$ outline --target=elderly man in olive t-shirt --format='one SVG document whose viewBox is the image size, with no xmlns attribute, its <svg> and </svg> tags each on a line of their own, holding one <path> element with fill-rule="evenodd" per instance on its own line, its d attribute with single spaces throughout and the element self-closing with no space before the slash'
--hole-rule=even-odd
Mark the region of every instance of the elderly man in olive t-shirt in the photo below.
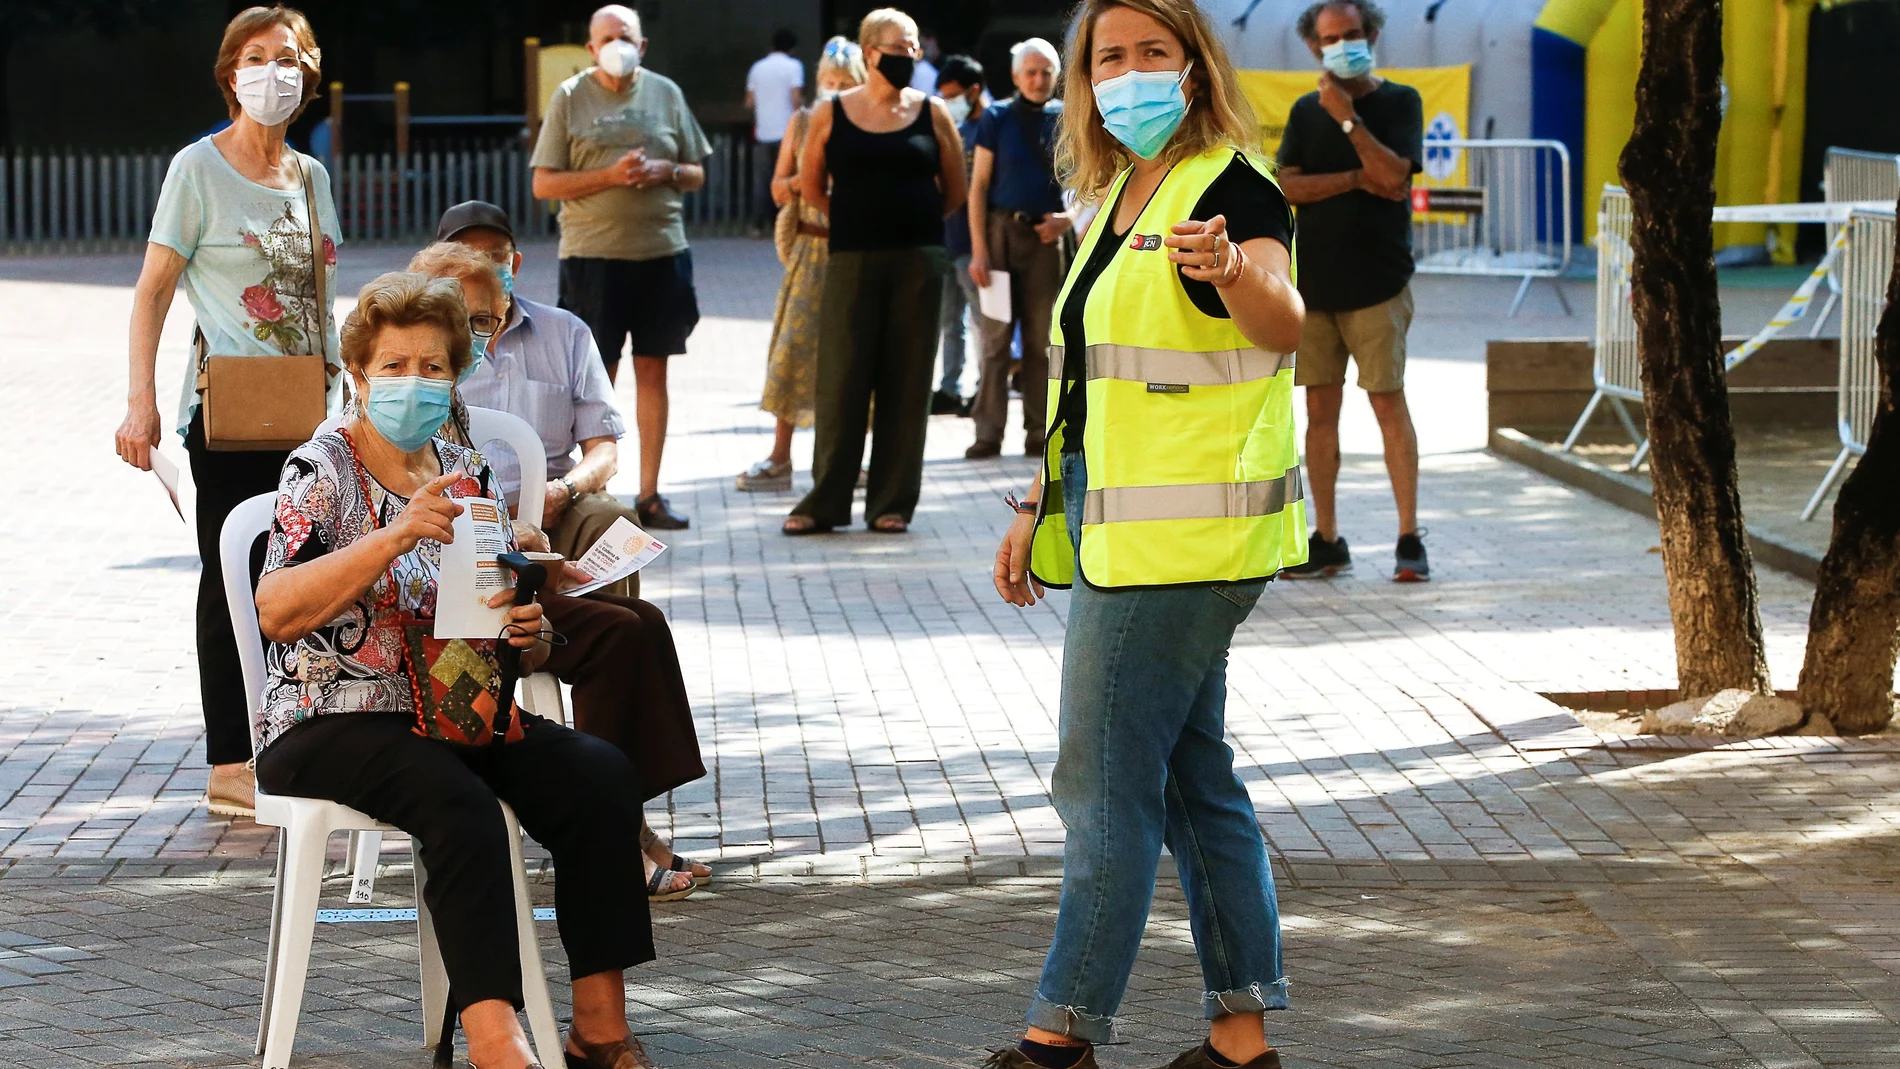
<svg viewBox="0 0 1900 1069">
<path fill-rule="evenodd" d="M 675 82 L 640 65 L 647 45 L 636 12 L 613 4 L 593 13 L 587 46 L 597 65 L 561 83 L 548 103 L 532 160 L 534 196 L 561 202 L 560 307 L 575 313 L 589 325 L 611 378 L 616 379 L 620 353 L 630 340 L 636 381 L 636 420 L 640 444 L 640 492 L 636 507 L 642 527 L 679 530 L 689 525 L 657 492 L 668 414 L 667 359 L 682 352 L 699 316 L 682 216 L 683 194 L 703 186 L 710 145 Z"/>
<path fill-rule="evenodd" d="M 1349 356 L 1378 421 L 1399 519 L 1393 579 L 1404 582 L 1427 580 L 1430 571 L 1417 517 L 1418 448 L 1404 390 L 1405 339 L 1413 313 L 1410 184 L 1422 163 L 1422 101 L 1416 90 L 1375 76 L 1373 50 L 1385 17 L 1373 0 L 1324 0 L 1309 7 L 1297 22 L 1298 31 L 1323 67 L 1319 89 L 1294 103 L 1278 155 L 1282 189 L 1298 210 L 1301 246 L 1298 287 L 1308 309 L 1296 363 L 1296 383 L 1305 387 L 1308 422 L 1306 443 L 1307 491 L 1315 522 L 1307 562 L 1282 573 L 1292 578 L 1328 578 L 1351 569 L 1351 556 L 1336 519 L 1335 488 L 1340 465 L 1338 424 Z"/>
</svg>

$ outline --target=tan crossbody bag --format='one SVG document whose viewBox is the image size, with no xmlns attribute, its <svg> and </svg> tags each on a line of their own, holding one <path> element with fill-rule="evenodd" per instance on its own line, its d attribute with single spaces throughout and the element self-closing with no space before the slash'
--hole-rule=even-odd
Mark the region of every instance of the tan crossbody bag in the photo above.
<svg viewBox="0 0 1900 1069">
<path fill-rule="evenodd" d="M 193 338 L 199 361 L 198 388 L 206 448 L 212 451 L 290 450 L 308 441 L 326 416 L 327 368 L 323 352 L 331 311 L 327 293 L 323 238 L 309 170 L 300 158 L 299 163 L 308 220 L 314 290 L 319 311 L 316 355 L 226 356 L 211 355 L 201 330 Z"/>
</svg>

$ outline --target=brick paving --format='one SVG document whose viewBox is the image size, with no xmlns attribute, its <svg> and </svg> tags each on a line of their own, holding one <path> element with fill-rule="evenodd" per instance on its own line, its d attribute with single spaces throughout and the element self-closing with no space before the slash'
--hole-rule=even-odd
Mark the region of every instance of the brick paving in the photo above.
<svg viewBox="0 0 1900 1069">
<path fill-rule="evenodd" d="M 1900 1065 L 1893 746 L 1818 740 L 1694 751 L 1609 746 L 1556 718 L 1536 693 L 1666 690 L 1676 682 L 1653 526 L 1481 451 L 1482 380 L 1468 347 L 1445 344 L 1413 360 L 1436 581 L 1420 588 L 1384 583 L 1392 515 L 1369 418 L 1349 417 L 1341 504 L 1361 565 L 1349 580 L 1274 586 L 1236 640 L 1229 711 L 1233 741 L 1282 874 L 1295 1010 L 1271 1021 L 1292 1066 L 1870 1066 Z M 1049 935 L 1062 839 L 1048 799 L 1064 599 L 1019 612 L 989 590 L 988 559 L 1007 516 L 996 500 L 1029 477 L 1030 461 L 963 462 L 969 423 L 942 416 L 933 423 L 925 497 L 911 536 L 781 539 L 774 529 L 794 497 L 737 494 L 730 480 L 770 442 L 755 400 L 777 272 L 764 243 L 702 242 L 698 259 L 706 319 L 674 373 L 675 415 L 664 489 L 696 522 L 649 572 L 644 591 L 672 617 L 713 775 L 674 793 L 650 815 L 685 851 L 721 859 L 721 881 L 660 915 L 663 960 L 630 984 L 637 1024 L 668 1065 L 961 1065 L 1014 1026 Z M 0 365 L 15 416 L 0 428 L 0 485 L 18 518 L 0 530 L 0 602 L 13 628 L 0 680 L 0 1065 L 247 1065 L 274 842 L 257 828 L 206 815 L 191 630 L 195 546 L 149 478 L 117 464 L 108 444 L 122 410 L 123 341 L 133 258 L 0 261 Z M 402 924 L 325 925 L 299 1045 L 301 1065 L 418 1065 L 413 934 Z M 1198 977 L 1169 875 L 1125 1014 L 1129 1045 L 1104 1051 L 1105 1065 L 1155 1064 L 1189 1040 Z M 1495 286 L 1421 280 L 1421 334 L 1430 341 L 1498 330 Z M 1810 588 L 1764 569 L 1760 593 L 1777 684 L 1794 686 Z M 407 904 L 406 846 L 391 836 L 376 905 Z M 405 250 L 346 249 L 346 294 Z M 530 249 L 523 291 L 550 295 L 553 249 Z M 1529 310 L 1520 334 L 1581 333 L 1585 324 Z M 176 361 L 190 326 L 181 299 L 167 328 L 164 366 Z M 160 398 L 175 396 L 179 367 L 161 366 Z"/>
</svg>

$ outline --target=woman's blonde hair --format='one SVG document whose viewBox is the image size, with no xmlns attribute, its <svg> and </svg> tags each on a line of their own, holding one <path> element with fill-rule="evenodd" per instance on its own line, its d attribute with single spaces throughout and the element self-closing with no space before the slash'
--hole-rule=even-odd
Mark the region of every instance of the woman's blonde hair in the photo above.
<svg viewBox="0 0 1900 1069">
<path fill-rule="evenodd" d="M 1065 67 L 1064 104 L 1056 150 L 1056 167 L 1061 180 L 1085 201 L 1099 200 L 1116 176 L 1136 159 L 1133 154 L 1105 130 L 1093 93 L 1092 62 L 1094 28 L 1099 17 L 1112 8 L 1126 8 L 1152 17 L 1179 39 L 1191 68 L 1182 89 L 1190 104 L 1186 116 L 1159 158 L 1168 166 L 1222 145 L 1254 151 L 1259 143 L 1258 123 L 1251 107 L 1239 89 L 1231 60 L 1195 0 L 1083 0 Z"/>
<path fill-rule="evenodd" d="M 828 71 L 849 79 L 856 85 L 861 85 L 868 80 L 868 74 L 861 47 L 842 36 L 834 36 L 825 43 L 818 65 L 817 75 L 821 80 Z"/>
<path fill-rule="evenodd" d="M 467 313 L 459 280 L 451 277 L 433 278 L 417 271 L 388 272 L 373 279 L 359 291 L 356 306 L 341 327 L 341 356 L 345 369 L 359 373 L 367 366 L 381 331 L 389 326 L 433 325 L 444 333 L 452 371 L 459 376 L 472 362 L 472 345 Z"/>
<path fill-rule="evenodd" d="M 243 10 L 227 24 L 214 66 L 214 76 L 226 102 L 230 118 L 235 121 L 242 111 L 231 81 L 239 65 L 244 45 L 260 34 L 279 26 L 289 28 L 296 42 L 303 79 L 303 98 L 291 121 L 296 119 L 321 90 L 321 52 L 309 20 L 301 11 L 279 4 L 268 6 L 256 6 Z"/>
<path fill-rule="evenodd" d="M 895 27 L 905 34 L 918 33 L 918 26 L 914 19 L 906 13 L 896 8 L 887 7 L 873 10 L 864 16 L 860 24 L 858 45 L 867 50 L 876 46 L 877 39 L 884 30 Z"/>
</svg>

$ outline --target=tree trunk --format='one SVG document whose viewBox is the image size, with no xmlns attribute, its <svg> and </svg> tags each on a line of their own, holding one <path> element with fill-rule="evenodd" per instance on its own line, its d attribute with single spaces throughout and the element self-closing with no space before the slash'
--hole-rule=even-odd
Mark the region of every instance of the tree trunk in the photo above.
<svg viewBox="0 0 1900 1069">
<path fill-rule="evenodd" d="M 1651 473 L 1674 629 L 1680 687 L 1684 695 L 1706 695 L 1729 687 L 1764 692 L 1770 689 L 1754 577 L 1737 486 L 1734 445 L 1721 348 L 1720 309 L 1713 255 L 1712 217 L 1722 63 L 1721 0 L 1643 0 L 1643 57 L 1637 85 L 1635 127 L 1619 163 L 1633 206 L 1632 300 L 1652 454 Z"/>
<path fill-rule="evenodd" d="M 1900 228 L 1896 228 L 1896 255 L 1875 340 L 1875 356 L 1885 394 L 1877 406 L 1865 453 L 1838 493 L 1829 548 L 1818 573 L 1799 695 L 1809 715 L 1825 714 L 1842 733 L 1858 734 L 1882 730 L 1893 716 L 1895 655 L 1900 654 L 1900 489 L 1900 415 L 1896 415 L 1894 391 L 1900 382 Z"/>
</svg>

